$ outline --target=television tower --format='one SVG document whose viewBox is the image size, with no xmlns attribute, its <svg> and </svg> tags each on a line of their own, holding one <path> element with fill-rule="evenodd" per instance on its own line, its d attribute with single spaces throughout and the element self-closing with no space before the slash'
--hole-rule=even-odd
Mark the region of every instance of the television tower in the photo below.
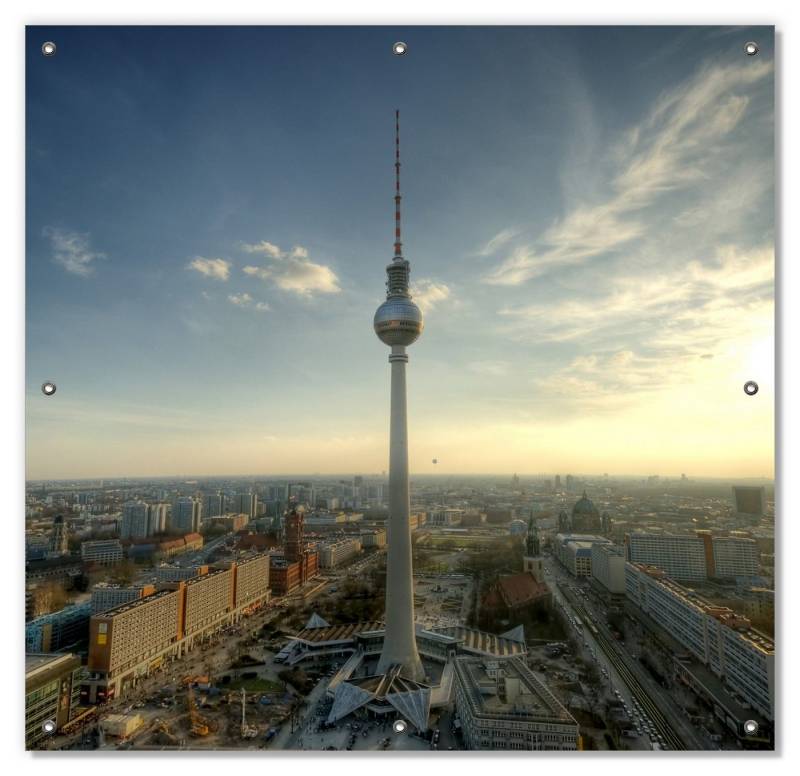
<svg viewBox="0 0 800 776">
<path fill-rule="evenodd" d="M 424 679 L 424 673 L 417 649 L 414 626 L 411 536 L 409 520 L 410 505 L 409 484 L 406 379 L 407 347 L 418 339 L 423 329 L 422 312 L 412 300 L 409 291 L 409 262 L 402 257 L 399 131 L 399 109 L 396 113 L 396 145 L 395 236 L 393 261 L 387 266 L 387 296 L 374 315 L 374 330 L 381 341 L 390 347 L 391 382 L 389 493 L 389 515 L 387 536 L 386 625 L 383 647 L 378 666 L 378 673 L 385 673 L 393 666 L 400 665 L 404 676 L 417 681 Z"/>
</svg>

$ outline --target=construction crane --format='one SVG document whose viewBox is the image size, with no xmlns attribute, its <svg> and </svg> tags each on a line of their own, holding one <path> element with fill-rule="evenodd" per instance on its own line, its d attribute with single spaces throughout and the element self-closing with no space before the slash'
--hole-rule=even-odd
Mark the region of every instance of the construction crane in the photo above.
<svg viewBox="0 0 800 776">
<path fill-rule="evenodd" d="M 190 718 L 191 725 L 190 730 L 191 735 L 201 737 L 205 736 L 209 734 L 209 726 L 197 710 L 193 689 L 190 684 L 187 691 L 187 702 Z"/>
<path fill-rule="evenodd" d="M 258 733 L 258 728 L 248 725 L 246 721 L 246 692 L 244 687 L 241 688 L 241 707 L 242 711 L 241 724 L 241 737 L 244 739 L 248 739 L 255 738 Z"/>
</svg>

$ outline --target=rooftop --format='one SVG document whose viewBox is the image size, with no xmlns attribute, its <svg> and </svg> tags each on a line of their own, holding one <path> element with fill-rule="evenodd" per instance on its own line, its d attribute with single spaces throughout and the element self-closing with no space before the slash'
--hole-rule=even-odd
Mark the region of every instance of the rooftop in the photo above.
<svg viewBox="0 0 800 776">
<path fill-rule="evenodd" d="M 576 725 L 574 718 L 547 688 L 519 658 L 491 659 L 472 657 L 460 657 L 455 662 L 455 668 L 458 679 L 468 696 L 474 714 L 517 720 L 521 717 L 539 721 Z"/>
<path fill-rule="evenodd" d="M 748 619 L 727 607 L 714 604 L 700 595 L 692 589 L 678 583 L 666 576 L 663 570 L 657 567 L 639 563 L 630 563 L 629 565 L 652 578 L 662 587 L 680 599 L 687 606 L 692 608 L 699 613 L 712 617 L 767 654 L 774 654 L 774 641 L 763 633 L 752 628 Z"/>
<path fill-rule="evenodd" d="M 297 634 L 296 638 L 309 643 L 317 643 L 352 640 L 358 634 L 363 632 L 384 631 L 384 623 L 380 621 L 367 621 L 337 625 L 326 627 L 306 627 Z"/>
</svg>

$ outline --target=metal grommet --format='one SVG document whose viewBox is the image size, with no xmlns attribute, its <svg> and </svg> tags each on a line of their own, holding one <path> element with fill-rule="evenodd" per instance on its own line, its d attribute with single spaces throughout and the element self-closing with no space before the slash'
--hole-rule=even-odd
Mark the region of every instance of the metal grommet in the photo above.
<svg viewBox="0 0 800 776">
<path fill-rule="evenodd" d="M 753 735 L 757 734 L 759 727 L 758 723 L 754 720 L 746 720 L 743 725 L 744 730 L 745 734 L 749 735 Z"/>
<path fill-rule="evenodd" d="M 56 390 L 56 384 L 51 381 L 47 381 L 41 385 L 41 390 L 45 396 L 51 396 L 55 394 Z"/>
<path fill-rule="evenodd" d="M 759 387 L 756 382 L 751 380 L 746 382 L 743 387 L 744 392 L 749 396 L 753 396 L 758 393 Z"/>
<path fill-rule="evenodd" d="M 56 730 L 56 725 L 55 721 L 48 719 L 43 722 L 42 727 L 43 732 L 47 734 L 53 734 Z"/>
<path fill-rule="evenodd" d="M 407 53 L 408 48 L 406 43 L 401 41 L 397 41 L 399 42 L 394 43 L 392 49 L 393 53 L 398 56 L 401 56 Z"/>
<path fill-rule="evenodd" d="M 407 727 L 407 723 L 401 719 L 397 719 L 393 724 L 393 728 L 394 732 L 400 734 L 406 731 Z"/>
<path fill-rule="evenodd" d="M 51 41 L 47 41 L 42 44 L 41 50 L 44 56 L 51 57 L 55 55 L 57 47 L 55 43 Z"/>
<path fill-rule="evenodd" d="M 745 53 L 749 56 L 756 56 L 759 52 L 759 47 L 757 43 L 753 41 L 749 41 L 744 44 L 744 49 Z"/>
</svg>

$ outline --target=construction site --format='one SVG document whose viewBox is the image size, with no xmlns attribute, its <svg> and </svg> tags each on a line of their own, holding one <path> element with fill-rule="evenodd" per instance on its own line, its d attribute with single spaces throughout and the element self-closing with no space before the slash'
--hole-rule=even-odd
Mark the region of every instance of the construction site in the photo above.
<svg viewBox="0 0 800 776">
<path fill-rule="evenodd" d="M 136 703 L 127 714 L 116 716 L 138 720 L 138 724 L 124 724 L 126 719 L 116 720 L 119 736 L 107 731 L 107 737 L 114 739 L 117 747 L 148 750 L 159 749 L 211 749 L 248 747 L 264 749 L 285 725 L 290 725 L 302 702 L 290 686 L 282 682 L 271 681 L 252 676 L 234 681 L 228 675 L 221 677 L 218 686 L 207 676 L 186 676 L 178 688 L 166 688 L 155 695 Z"/>
</svg>

